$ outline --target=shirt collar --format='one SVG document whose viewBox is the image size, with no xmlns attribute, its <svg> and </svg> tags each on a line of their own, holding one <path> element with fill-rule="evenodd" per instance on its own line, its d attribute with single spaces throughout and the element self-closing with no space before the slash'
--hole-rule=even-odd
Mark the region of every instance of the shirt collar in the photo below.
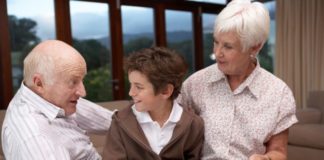
<svg viewBox="0 0 324 160">
<path fill-rule="evenodd" d="M 252 95 L 256 98 L 259 98 L 261 93 L 259 87 L 255 87 L 260 85 L 254 84 L 259 82 L 256 81 L 257 77 L 260 73 L 261 68 L 258 60 L 257 60 L 255 69 L 251 72 L 251 73 L 241 85 L 235 90 L 234 89 L 234 94 L 238 94 L 242 92 L 246 89 L 248 89 Z"/>
<path fill-rule="evenodd" d="M 217 63 L 214 64 L 210 66 L 208 66 L 212 69 L 208 69 L 206 75 L 210 75 L 211 76 L 206 78 L 208 78 L 207 81 L 208 82 L 210 83 L 217 82 L 226 78 L 225 74 L 221 71 L 218 68 Z"/>
<path fill-rule="evenodd" d="M 249 89 L 250 92 L 257 98 L 259 98 L 261 93 L 259 92 L 261 92 L 259 88 L 255 87 L 257 85 L 253 85 L 254 82 L 255 84 L 254 80 L 260 72 L 261 69 L 259 61 L 257 58 L 255 69 L 252 72 L 247 78 L 234 92 L 234 94 L 236 94 L 240 93 L 245 89 Z M 208 70 L 206 74 L 207 75 L 211 75 L 208 78 L 207 82 L 211 83 L 223 81 L 223 82 L 227 82 L 226 79 L 226 77 L 224 73 L 218 69 L 217 63 L 210 65 L 211 69 Z"/>
<path fill-rule="evenodd" d="M 173 101 L 173 104 L 171 112 L 168 119 L 165 123 L 172 122 L 172 123 L 176 123 L 180 120 L 183 110 L 181 106 L 175 101 Z M 137 111 L 134 104 L 132 107 L 133 112 L 135 115 L 137 119 L 140 124 L 145 123 L 149 123 L 153 122 L 153 121 L 148 112 L 141 112 Z"/>
<path fill-rule="evenodd" d="M 45 115 L 48 119 L 52 121 L 53 120 L 57 117 L 64 117 L 65 113 L 64 110 L 47 101 L 41 97 L 31 90 L 26 86 L 22 83 L 20 89 L 20 90 L 22 97 L 30 103 L 32 104 L 32 106 Z"/>
</svg>

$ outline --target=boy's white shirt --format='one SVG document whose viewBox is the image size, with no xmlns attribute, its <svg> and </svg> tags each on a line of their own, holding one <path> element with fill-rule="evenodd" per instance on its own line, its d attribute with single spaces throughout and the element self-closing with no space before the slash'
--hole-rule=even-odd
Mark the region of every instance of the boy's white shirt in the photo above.
<svg viewBox="0 0 324 160">
<path fill-rule="evenodd" d="M 175 101 L 174 100 L 172 110 L 167 121 L 166 121 L 162 127 L 161 128 L 157 121 L 153 121 L 148 112 L 140 112 L 136 110 L 135 103 L 132 107 L 132 110 L 135 115 L 138 122 L 143 130 L 144 133 L 153 151 L 158 155 L 163 148 L 170 140 L 172 136 L 174 128 L 175 128 L 176 124 L 180 119 L 183 112 L 183 108 Z"/>
</svg>

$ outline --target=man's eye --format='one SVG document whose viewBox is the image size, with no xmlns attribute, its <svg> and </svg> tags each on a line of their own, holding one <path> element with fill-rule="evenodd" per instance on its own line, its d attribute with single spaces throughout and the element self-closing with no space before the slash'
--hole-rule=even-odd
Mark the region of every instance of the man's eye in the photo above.
<svg viewBox="0 0 324 160">
<path fill-rule="evenodd" d="M 73 81 L 70 81 L 70 85 L 73 86 L 77 84 L 79 82 L 75 80 L 71 80 Z"/>
</svg>

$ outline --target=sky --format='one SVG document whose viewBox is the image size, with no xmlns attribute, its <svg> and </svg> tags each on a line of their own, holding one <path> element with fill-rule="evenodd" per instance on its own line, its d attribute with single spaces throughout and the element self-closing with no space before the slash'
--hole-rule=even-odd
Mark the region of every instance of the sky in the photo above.
<svg viewBox="0 0 324 160">
<path fill-rule="evenodd" d="M 94 38 L 98 38 L 106 36 L 109 36 L 108 5 L 104 3 L 100 3 L 76 1 L 71 1 L 70 4 L 72 31 L 73 36 L 79 39 Z M 9 15 L 14 15 L 19 18 L 29 18 L 35 20 L 37 23 L 37 35 L 42 39 L 55 39 L 54 0 L 7 0 L 7 9 Z M 122 6 L 122 12 L 123 32 L 130 34 L 153 32 L 153 10 L 150 8 Z M 166 15 L 167 31 L 187 31 L 192 30 L 191 13 L 181 11 L 167 10 Z M 203 15 L 203 25 L 205 28 L 212 29 L 215 17 L 215 15 Z M 272 10 L 275 8 L 273 4 L 267 5 L 268 8 Z M 225 0 L 206 0 L 209 1 L 218 1 L 222 3 Z"/>
</svg>

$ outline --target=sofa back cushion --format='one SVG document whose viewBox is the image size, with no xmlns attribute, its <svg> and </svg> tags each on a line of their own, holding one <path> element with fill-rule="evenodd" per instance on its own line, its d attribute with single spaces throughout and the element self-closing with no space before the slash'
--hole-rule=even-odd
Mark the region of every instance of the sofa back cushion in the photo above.
<svg viewBox="0 0 324 160">
<path fill-rule="evenodd" d="M 321 123 L 324 123 L 324 90 L 320 90 L 318 91 L 311 91 L 310 90 L 309 95 L 307 99 L 307 107 L 319 109 L 320 110 L 322 114 L 321 119 Z"/>
</svg>

